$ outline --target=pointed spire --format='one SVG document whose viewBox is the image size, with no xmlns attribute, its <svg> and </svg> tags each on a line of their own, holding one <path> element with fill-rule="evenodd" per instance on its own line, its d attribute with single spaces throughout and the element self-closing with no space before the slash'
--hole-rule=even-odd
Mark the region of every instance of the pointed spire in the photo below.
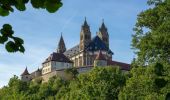
<svg viewBox="0 0 170 100">
<path fill-rule="evenodd" d="M 102 53 L 100 49 L 98 54 L 99 55 L 97 55 L 95 60 L 106 60 L 106 59 Z"/>
<path fill-rule="evenodd" d="M 102 24 L 100 29 L 106 29 L 107 31 L 107 29 L 104 23 L 104 19 L 102 19 Z"/>
<path fill-rule="evenodd" d="M 57 53 L 64 53 L 66 50 L 65 43 L 61 32 L 61 35 L 60 40 L 58 44 Z"/>
<path fill-rule="evenodd" d="M 30 75 L 27 69 L 27 66 L 24 71 L 21 75 L 22 76 L 26 75 Z"/>
<path fill-rule="evenodd" d="M 37 72 L 41 70 L 39 68 L 38 66 Z"/>
<path fill-rule="evenodd" d="M 85 20 L 83 26 L 88 26 L 88 24 L 85 16 Z"/>
</svg>

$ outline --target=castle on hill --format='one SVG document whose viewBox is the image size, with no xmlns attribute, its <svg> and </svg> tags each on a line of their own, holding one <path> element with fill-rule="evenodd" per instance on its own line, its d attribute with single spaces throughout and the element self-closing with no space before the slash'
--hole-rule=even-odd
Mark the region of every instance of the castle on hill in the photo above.
<svg viewBox="0 0 170 100">
<path fill-rule="evenodd" d="M 99 30 L 96 34 L 96 36 L 92 38 L 91 35 L 90 27 L 85 18 L 85 20 L 82 26 L 81 25 L 80 38 L 80 42 L 72 48 L 67 50 L 66 47 L 62 34 L 57 48 L 55 53 L 54 51 L 42 64 L 42 68 L 39 69 L 31 73 L 28 72 L 27 67 L 21 75 L 21 80 L 26 81 L 30 81 L 41 77 L 45 83 L 49 78 L 53 76 L 57 75 L 62 77 L 64 73 L 64 70 L 70 68 L 75 67 L 79 73 L 85 72 L 96 66 L 112 66 L 114 67 L 116 65 L 120 67 L 120 69 L 127 71 L 131 70 L 130 69 L 130 65 L 125 63 L 114 61 L 112 59 L 113 54 L 114 54 L 111 50 L 109 45 L 109 34 L 106 26 L 105 25 L 104 21 L 103 21 Z"/>
</svg>

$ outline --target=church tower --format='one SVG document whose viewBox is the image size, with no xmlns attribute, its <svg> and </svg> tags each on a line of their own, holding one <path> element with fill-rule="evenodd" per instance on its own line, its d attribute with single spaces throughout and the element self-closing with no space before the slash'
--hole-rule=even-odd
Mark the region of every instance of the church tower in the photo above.
<svg viewBox="0 0 170 100">
<path fill-rule="evenodd" d="M 104 41 L 104 42 L 107 46 L 109 49 L 109 35 L 106 27 L 104 23 L 104 19 L 101 26 L 99 29 L 99 31 L 97 35 L 99 36 L 102 41 Z"/>
<path fill-rule="evenodd" d="M 66 50 L 66 48 L 64 40 L 62 34 L 61 35 L 60 40 L 58 44 L 57 53 L 64 53 Z"/>
<path fill-rule="evenodd" d="M 91 40 L 91 35 L 90 28 L 86 20 L 86 17 L 83 25 L 82 24 L 80 35 L 80 51 L 84 50 L 87 45 Z"/>
</svg>

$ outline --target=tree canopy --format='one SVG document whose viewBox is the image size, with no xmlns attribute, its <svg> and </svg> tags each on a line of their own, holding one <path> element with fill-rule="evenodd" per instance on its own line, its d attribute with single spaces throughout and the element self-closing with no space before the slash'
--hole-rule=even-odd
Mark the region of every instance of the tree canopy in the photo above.
<svg viewBox="0 0 170 100">
<path fill-rule="evenodd" d="M 149 0 L 148 3 L 151 7 L 148 9 L 140 13 L 138 16 L 136 25 L 134 29 L 135 33 L 133 36 L 132 45 L 137 55 L 137 59 L 134 60 L 132 64 L 132 69 L 130 72 L 130 77 L 127 79 L 126 84 L 121 92 L 120 91 L 119 98 L 121 100 L 169 100 L 170 98 L 170 73 L 169 75 L 170 69 L 170 0 Z"/>
<path fill-rule="evenodd" d="M 165 63 L 164 64 L 156 63 L 157 64 L 150 65 L 146 67 L 142 67 L 134 68 L 131 70 L 131 77 L 127 80 L 126 85 L 125 85 L 123 90 L 119 95 L 119 99 L 122 100 L 165 100 L 165 97 L 166 99 L 168 93 L 170 93 L 170 73 L 169 75 L 170 69 L 170 65 Z"/>
<path fill-rule="evenodd" d="M 135 51 L 135 52 L 137 55 L 138 56 L 136 60 L 138 64 L 142 66 L 147 65 L 151 63 L 151 64 L 157 61 L 166 61 L 170 63 L 170 0 L 149 0 L 148 3 L 148 4 L 152 6 L 148 9 L 142 12 L 138 15 L 137 22 L 135 28 L 134 27 L 135 34 L 133 34 L 132 46 Z"/>
<path fill-rule="evenodd" d="M 44 99 L 51 100 L 81 100 L 87 100 L 92 99 L 103 100 L 114 99 L 118 99 L 118 95 L 120 91 L 123 87 L 126 81 L 126 74 L 121 71 L 118 67 L 112 68 L 114 67 L 107 67 L 103 68 L 101 67 L 99 68 L 95 68 L 90 71 L 86 73 L 79 74 L 78 76 L 73 76 L 75 77 L 70 80 L 65 80 L 58 77 L 53 77 L 46 83 L 41 83 L 37 81 L 27 82 L 29 83 L 21 81 L 17 76 L 15 76 L 9 80 L 8 86 L 3 87 L 0 91 L 0 99 L 3 100 L 40 100 Z"/>
</svg>

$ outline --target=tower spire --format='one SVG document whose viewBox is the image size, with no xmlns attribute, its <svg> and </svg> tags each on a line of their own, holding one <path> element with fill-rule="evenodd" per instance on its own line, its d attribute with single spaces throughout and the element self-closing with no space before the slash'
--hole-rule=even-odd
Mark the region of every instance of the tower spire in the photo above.
<svg viewBox="0 0 170 100">
<path fill-rule="evenodd" d="M 109 35 L 106 27 L 104 21 L 104 19 L 102 19 L 102 23 L 100 28 L 99 29 L 98 35 L 103 42 L 107 45 L 108 48 L 109 46 Z"/>
<path fill-rule="evenodd" d="M 66 49 L 65 43 L 61 32 L 61 35 L 60 40 L 58 44 L 57 53 L 63 53 L 67 50 Z"/>
<path fill-rule="evenodd" d="M 88 26 L 88 22 L 87 24 L 86 16 L 84 22 L 83 26 Z"/>
<path fill-rule="evenodd" d="M 29 71 L 28 73 L 27 66 L 24 71 L 21 75 L 21 76 L 25 75 L 29 75 Z"/>
<path fill-rule="evenodd" d="M 84 50 L 86 45 L 91 41 L 91 35 L 90 28 L 87 22 L 86 17 L 85 18 L 84 23 L 81 28 L 80 37 L 80 50 Z"/>
<path fill-rule="evenodd" d="M 104 20 L 105 19 L 102 19 L 102 24 L 100 29 L 108 30 L 107 29 L 105 25 Z"/>
</svg>

